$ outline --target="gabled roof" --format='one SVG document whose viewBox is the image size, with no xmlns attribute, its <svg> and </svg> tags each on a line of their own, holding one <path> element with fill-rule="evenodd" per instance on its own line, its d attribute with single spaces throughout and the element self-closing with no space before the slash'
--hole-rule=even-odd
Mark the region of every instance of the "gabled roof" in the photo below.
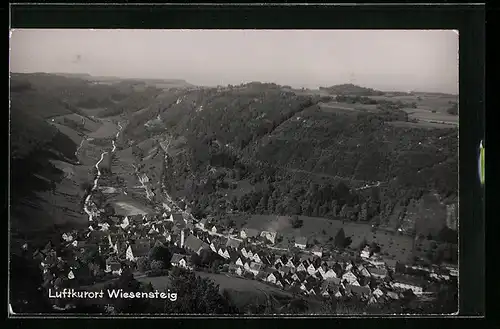
<svg viewBox="0 0 500 329">
<path fill-rule="evenodd" d="M 254 262 L 251 262 L 249 265 L 251 270 L 261 271 L 263 267 L 263 264 L 258 263 Z"/>
<path fill-rule="evenodd" d="M 149 241 L 139 240 L 132 244 L 130 245 L 134 257 L 140 257 L 145 256 L 149 253 L 150 247 Z"/>
<path fill-rule="evenodd" d="M 191 251 L 197 252 L 201 249 L 205 248 L 209 248 L 209 245 L 196 237 L 193 235 L 189 235 L 186 240 L 184 246 L 188 249 L 193 250 Z"/>
<path fill-rule="evenodd" d="M 295 241 L 296 244 L 305 245 L 307 244 L 307 237 L 297 237 L 296 236 Z"/>
<path fill-rule="evenodd" d="M 237 249 L 238 249 L 242 241 L 231 238 L 230 238 L 227 240 L 226 247 L 231 247 Z"/>
<path fill-rule="evenodd" d="M 366 269 L 371 273 L 369 274 L 382 275 L 387 275 L 388 273 L 386 269 L 385 268 L 381 268 L 371 267 Z"/>
<path fill-rule="evenodd" d="M 255 237 L 259 236 L 259 231 L 257 229 L 249 228 L 243 228 L 242 230 L 247 236 L 248 237 Z"/>
<path fill-rule="evenodd" d="M 181 261 L 179 260 L 185 259 L 185 255 L 181 255 L 181 254 L 176 253 L 174 254 L 173 254 L 170 262 L 174 264 L 177 264 Z"/>
<path fill-rule="evenodd" d="M 171 214 L 171 215 L 174 222 L 179 221 L 185 222 L 184 221 L 184 219 L 181 213 L 175 213 Z"/>
<path fill-rule="evenodd" d="M 350 285 L 348 284 L 346 287 L 346 291 L 356 294 L 361 295 L 367 295 L 371 294 L 371 291 L 369 287 L 364 286 Z"/>
<path fill-rule="evenodd" d="M 323 248 L 317 245 L 314 245 L 311 249 L 311 251 L 315 252 L 316 251 L 321 251 L 322 253 L 323 249 Z"/>
</svg>

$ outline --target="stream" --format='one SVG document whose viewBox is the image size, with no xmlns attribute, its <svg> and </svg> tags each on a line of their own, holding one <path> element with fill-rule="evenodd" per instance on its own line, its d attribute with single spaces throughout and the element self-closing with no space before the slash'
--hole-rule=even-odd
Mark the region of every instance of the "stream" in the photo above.
<svg viewBox="0 0 500 329">
<path fill-rule="evenodd" d="M 94 191 L 98 188 L 98 183 L 101 176 L 101 172 L 99 168 L 100 163 L 103 161 L 105 155 L 109 153 L 109 151 L 103 151 L 101 154 L 100 159 L 96 162 L 95 167 L 97 171 L 96 177 L 95 177 L 93 186 L 90 193 L 86 197 L 84 205 L 84 210 L 88 217 L 90 222 L 92 222 L 94 218 L 98 215 L 98 209 L 91 209 L 93 205 L 91 201 L 92 193 Z M 120 133 L 123 128 L 120 123 L 118 123 L 119 129 L 115 137 L 117 139 Z M 112 143 L 113 149 L 112 147 L 111 153 L 115 153 L 116 147 L 115 141 L 113 138 Z"/>
</svg>

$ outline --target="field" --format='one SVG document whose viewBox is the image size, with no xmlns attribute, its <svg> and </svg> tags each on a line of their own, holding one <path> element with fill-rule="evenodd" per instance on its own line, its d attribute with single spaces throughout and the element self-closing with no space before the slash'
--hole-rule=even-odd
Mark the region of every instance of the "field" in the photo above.
<svg viewBox="0 0 500 329">
<path fill-rule="evenodd" d="M 403 110 L 409 114 L 409 119 L 415 119 L 423 121 L 436 122 L 443 122 L 452 125 L 458 124 L 458 115 L 451 115 L 445 112 L 441 112 L 437 111 L 434 114 L 430 109 L 418 108 L 414 109 L 410 108 L 404 108 Z"/>
<path fill-rule="evenodd" d="M 69 127 L 53 122 L 49 121 L 49 123 L 55 127 L 62 133 L 69 137 L 75 144 L 79 145 L 81 141 L 82 141 L 84 137 L 80 133 Z"/>
<path fill-rule="evenodd" d="M 370 225 L 357 223 L 348 222 L 342 223 L 342 221 L 316 217 L 299 216 L 299 219 L 303 220 L 303 226 L 298 229 L 292 228 L 287 216 L 255 215 L 250 218 L 236 215 L 232 218 L 241 225 L 246 220 L 246 227 L 250 227 L 262 230 L 274 230 L 280 233 L 284 240 L 275 247 L 288 248 L 293 245 L 295 237 L 302 236 L 307 236 L 311 245 L 315 242 L 321 245 L 331 242 L 330 238 L 334 238 L 339 230 L 343 228 L 346 235 L 352 239 L 349 249 L 355 249 L 359 248 L 360 243 L 365 240 L 370 243 L 375 242 L 379 244 L 388 258 L 400 260 L 406 259 L 411 256 L 413 245 L 413 238 L 407 235 L 393 234 L 389 232 L 379 231 L 373 233 Z"/>
<path fill-rule="evenodd" d="M 322 111 L 331 113 L 338 112 L 359 112 L 363 111 L 378 112 L 377 105 L 367 104 L 357 104 L 341 103 L 333 101 L 334 102 L 322 103 L 319 104 Z"/>
<path fill-rule="evenodd" d="M 118 127 L 112 121 L 108 120 L 102 120 L 103 124 L 95 131 L 89 134 L 88 136 L 92 138 L 111 138 L 115 136 L 118 131 Z"/>
<path fill-rule="evenodd" d="M 458 102 L 458 96 L 450 95 L 431 94 L 421 93 L 417 93 L 413 95 L 407 95 L 393 96 L 389 95 L 379 96 L 370 96 L 370 98 L 377 100 L 385 100 L 397 102 L 397 101 L 408 102 L 415 102 L 418 108 L 429 110 L 435 110 L 438 112 L 445 112 L 450 106 L 450 102 Z"/>
<path fill-rule="evenodd" d="M 208 278 L 218 284 L 221 292 L 226 289 L 232 289 L 236 291 L 258 291 L 271 292 L 281 294 L 287 294 L 286 292 L 276 287 L 271 286 L 263 283 L 256 280 L 250 280 L 227 275 L 225 274 L 220 274 L 201 272 L 197 272 L 197 275 L 203 278 Z"/>
<path fill-rule="evenodd" d="M 170 288 L 170 280 L 168 276 L 159 276 L 157 277 L 143 277 L 137 278 L 137 282 L 138 281 L 144 284 L 149 284 L 150 282 L 152 286 L 156 289 L 160 291 L 164 291 Z"/>
<path fill-rule="evenodd" d="M 398 127 L 419 128 L 422 129 L 448 129 L 454 127 L 454 124 L 448 124 L 432 122 L 425 121 L 412 122 L 392 121 L 387 124 L 392 125 Z"/>
<path fill-rule="evenodd" d="M 117 215 L 124 216 L 131 216 L 141 214 L 147 214 L 152 213 L 152 211 L 146 207 L 138 204 L 138 202 L 134 201 L 118 201 L 113 203 L 114 208 Z"/>
</svg>

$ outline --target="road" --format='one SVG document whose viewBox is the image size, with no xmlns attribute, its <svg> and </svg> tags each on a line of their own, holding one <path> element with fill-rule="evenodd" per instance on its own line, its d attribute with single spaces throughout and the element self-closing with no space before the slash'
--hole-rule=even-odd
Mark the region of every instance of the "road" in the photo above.
<svg viewBox="0 0 500 329">
<path fill-rule="evenodd" d="M 101 154 L 100 159 L 96 162 L 95 167 L 97 171 L 96 177 L 95 177 L 93 186 L 90 193 L 86 197 L 84 205 L 84 210 L 88 217 L 90 222 L 92 222 L 94 218 L 98 215 L 98 211 L 96 209 L 92 209 L 93 205 L 91 201 L 92 193 L 94 191 L 98 188 L 98 183 L 101 176 L 101 172 L 99 168 L 100 163 L 103 161 L 105 155 L 109 153 L 108 151 L 103 151 Z M 112 140 L 112 145 L 113 147 L 111 153 L 115 153 L 116 147 L 115 140 Z M 122 129 L 121 123 L 118 123 L 119 129 L 116 135 L 117 139 Z"/>
</svg>

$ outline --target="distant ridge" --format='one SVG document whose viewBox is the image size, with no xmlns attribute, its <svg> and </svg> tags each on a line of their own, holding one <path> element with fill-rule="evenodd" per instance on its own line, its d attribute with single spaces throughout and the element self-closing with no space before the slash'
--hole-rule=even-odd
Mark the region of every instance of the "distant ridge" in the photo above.
<svg viewBox="0 0 500 329">
<path fill-rule="evenodd" d="M 320 87 L 319 90 L 326 91 L 331 94 L 340 95 L 347 95 L 370 96 L 381 96 L 385 94 L 384 92 L 373 89 L 360 86 L 352 84 L 339 84 L 341 85 L 336 85 L 328 87 Z"/>
</svg>

